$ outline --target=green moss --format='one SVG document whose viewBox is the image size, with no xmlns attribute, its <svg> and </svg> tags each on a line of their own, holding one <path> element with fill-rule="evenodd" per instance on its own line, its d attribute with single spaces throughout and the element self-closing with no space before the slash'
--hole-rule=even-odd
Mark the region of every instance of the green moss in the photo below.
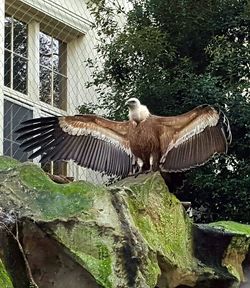
<svg viewBox="0 0 250 288">
<path fill-rule="evenodd" d="M 153 250 L 158 251 L 168 259 L 168 261 L 181 267 L 191 267 L 197 263 L 193 263 L 192 248 L 192 239 L 190 239 L 191 231 L 191 223 L 184 213 L 182 206 L 175 196 L 169 193 L 168 192 L 164 181 L 158 174 L 154 174 L 153 176 L 146 179 L 144 183 L 139 185 L 134 184 L 129 187 L 133 191 L 133 195 L 128 198 L 129 209 L 133 218 L 135 224 L 149 245 Z M 166 209 L 167 206 L 170 209 Z"/>
<path fill-rule="evenodd" d="M 58 184 L 52 181 L 41 168 L 40 169 L 37 165 L 33 164 L 26 163 L 17 168 L 20 172 L 20 177 L 23 182 L 29 187 L 32 189 L 35 189 L 39 191 L 49 190 L 49 191 L 57 193 L 61 193 L 65 195 L 67 194 L 71 194 L 75 192 L 78 192 L 80 188 L 82 193 L 87 193 L 87 191 L 96 189 L 96 186 L 88 182 L 83 181 L 75 182 L 68 184 Z"/>
<path fill-rule="evenodd" d="M 0 171 L 4 171 L 15 168 L 19 165 L 20 165 L 20 162 L 10 157 L 6 156 L 0 156 Z"/>
<path fill-rule="evenodd" d="M 56 218 L 67 217 L 73 216 L 83 211 L 87 211 L 91 209 L 93 200 L 96 194 L 99 198 L 104 193 L 104 189 L 83 181 L 75 182 L 68 184 L 59 184 L 55 183 L 37 166 L 33 164 L 24 164 L 17 167 L 20 174 L 20 178 L 22 182 L 30 191 L 29 199 L 26 200 L 33 211 L 39 212 L 40 216 L 49 220 Z M 27 192 L 25 192 L 25 193 L 27 197 Z"/>
<path fill-rule="evenodd" d="M 96 243 L 99 248 L 100 257 L 99 259 L 88 254 L 80 252 L 75 252 L 76 255 L 81 259 L 81 263 L 94 277 L 98 283 L 99 284 L 106 288 L 112 288 L 113 286 L 110 280 L 110 279 L 112 275 L 112 268 L 111 264 L 112 264 L 110 255 L 109 251 L 107 247 L 101 243 Z"/>
<path fill-rule="evenodd" d="M 160 266 L 159 268 L 158 262 L 156 258 L 156 255 L 153 255 L 153 252 L 151 256 L 150 254 L 147 260 L 147 269 L 143 272 L 145 272 L 145 276 L 146 282 L 147 283 L 149 287 L 155 287 L 157 283 L 158 279 L 158 277 L 161 273 Z"/>
<path fill-rule="evenodd" d="M 14 287 L 10 278 L 1 260 L 0 261 L 0 287 L 3 288 L 12 288 Z"/>
<path fill-rule="evenodd" d="M 212 227 L 224 230 L 225 231 L 226 231 L 238 234 L 242 234 L 248 236 L 250 236 L 250 225 L 243 224 L 232 221 L 217 221 L 219 222 L 210 223 L 209 225 Z"/>
<path fill-rule="evenodd" d="M 109 288 L 113 287 L 111 282 L 112 274 L 112 264 L 111 253 L 108 248 L 113 246 L 111 241 L 100 234 L 99 227 L 94 225 L 88 226 L 83 223 L 79 222 L 74 224 L 72 228 L 67 228 L 62 225 L 58 226 L 55 232 L 57 240 L 58 240 L 71 251 L 76 258 L 79 263 L 88 271 L 92 274 L 98 283 L 104 287 Z"/>
</svg>

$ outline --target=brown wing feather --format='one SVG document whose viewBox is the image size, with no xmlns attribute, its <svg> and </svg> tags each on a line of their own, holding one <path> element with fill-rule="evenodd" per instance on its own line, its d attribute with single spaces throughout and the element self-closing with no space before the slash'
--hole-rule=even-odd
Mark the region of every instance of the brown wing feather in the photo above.
<svg viewBox="0 0 250 288">
<path fill-rule="evenodd" d="M 165 171 L 172 172 L 184 171 L 193 167 L 204 164 L 212 156 L 216 153 L 225 153 L 232 138 L 229 123 L 226 117 L 222 112 L 218 112 L 212 107 L 208 105 L 204 105 L 198 107 L 191 111 L 182 115 L 174 117 L 162 117 L 160 139 L 162 155 L 160 162 L 160 168 Z M 156 122 L 160 122 L 159 116 Z"/>
<path fill-rule="evenodd" d="M 20 145 L 27 151 L 31 151 L 38 148 L 29 158 L 34 158 L 40 155 L 42 156 L 40 162 L 72 159 L 78 164 L 87 168 L 106 173 L 110 175 L 116 175 L 126 177 L 132 169 L 132 160 L 133 156 L 129 146 L 129 142 L 126 137 L 129 125 L 129 122 L 118 122 L 109 120 L 93 115 L 78 115 L 74 116 L 50 117 L 32 119 L 22 123 L 23 127 L 15 132 L 22 134 L 17 138 L 20 140 L 26 140 Z"/>
<path fill-rule="evenodd" d="M 208 105 L 202 105 L 197 107 L 192 110 L 187 112 L 180 115 L 174 116 L 169 116 L 167 117 L 152 115 L 153 119 L 154 117 L 154 122 L 159 124 L 162 125 L 170 127 L 175 127 L 175 129 L 179 129 L 186 125 L 197 117 L 204 113 L 204 109 L 207 110 L 208 110 L 212 107 Z"/>
</svg>

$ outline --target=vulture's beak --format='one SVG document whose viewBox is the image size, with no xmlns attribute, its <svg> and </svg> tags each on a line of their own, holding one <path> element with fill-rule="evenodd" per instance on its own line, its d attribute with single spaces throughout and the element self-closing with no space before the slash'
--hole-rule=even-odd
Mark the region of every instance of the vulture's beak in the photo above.
<svg viewBox="0 0 250 288">
<path fill-rule="evenodd" d="M 134 98 L 132 98 L 128 99 L 125 103 L 125 105 L 129 107 L 130 108 L 134 108 L 139 105 L 139 101 L 138 100 Z"/>
<path fill-rule="evenodd" d="M 130 108 L 131 108 L 136 104 L 132 102 L 133 101 L 127 100 L 125 103 L 126 106 Z"/>
<path fill-rule="evenodd" d="M 131 103 L 127 100 L 125 103 L 125 104 L 128 108 L 131 107 Z"/>
</svg>

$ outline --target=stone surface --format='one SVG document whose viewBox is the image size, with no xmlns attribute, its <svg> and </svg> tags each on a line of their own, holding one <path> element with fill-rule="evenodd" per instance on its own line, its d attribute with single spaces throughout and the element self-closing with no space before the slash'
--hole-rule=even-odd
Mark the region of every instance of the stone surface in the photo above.
<svg viewBox="0 0 250 288">
<path fill-rule="evenodd" d="M 0 280 L 0 287 L 8 287 L 27 288 L 31 280 L 24 260 L 26 259 L 33 278 L 37 285 L 42 288 L 66 288 L 97 287 L 118 288 L 133 287 L 138 288 L 157 287 L 161 288 L 188 287 L 213 288 L 248 287 L 250 260 L 249 252 L 250 226 L 232 222 L 219 222 L 206 225 L 195 225 L 187 216 L 180 202 L 167 190 L 164 181 L 158 173 L 123 180 L 107 188 L 81 181 L 68 184 L 59 184 L 52 182 L 38 166 L 30 163 L 21 164 L 15 160 L 5 157 L 0 157 Z M 18 229 L 18 241 L 13 237 Z M 23 252 L 17 244 L 21 244 Z"/>
</svg>

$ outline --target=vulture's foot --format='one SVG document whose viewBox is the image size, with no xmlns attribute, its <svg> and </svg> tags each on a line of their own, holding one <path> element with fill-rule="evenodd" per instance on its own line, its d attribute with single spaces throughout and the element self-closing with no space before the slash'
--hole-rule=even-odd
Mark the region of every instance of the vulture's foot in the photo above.
<svg viewBox="0 0 250 288">
<path fill-rule="evenodd" d="M 144 171 L 142 170 L 140 171 L 139 169 L 139 171 L 128 175 L 128 177 L 132 177 L 137 178 L 139 175 L 143 174 L 147 174 L 153 172 L 151 171 L 153 170 L 149 169 Z"/>
<path fill-rule="evenodd" d="M 144 171 L 143 170 L 142 174 L 147 174 L 153 172 L 153 170 L 151 169 L 149 169 Z"/>
<path fill-rule="evenodd" d="M 143 174 L 143 172 L 141 171 L 137 171 L 139 172 L 132 173 L 127 176 L 130 177 L 134 177 L 135 178 L 141 174 Z"/>
</svg>

